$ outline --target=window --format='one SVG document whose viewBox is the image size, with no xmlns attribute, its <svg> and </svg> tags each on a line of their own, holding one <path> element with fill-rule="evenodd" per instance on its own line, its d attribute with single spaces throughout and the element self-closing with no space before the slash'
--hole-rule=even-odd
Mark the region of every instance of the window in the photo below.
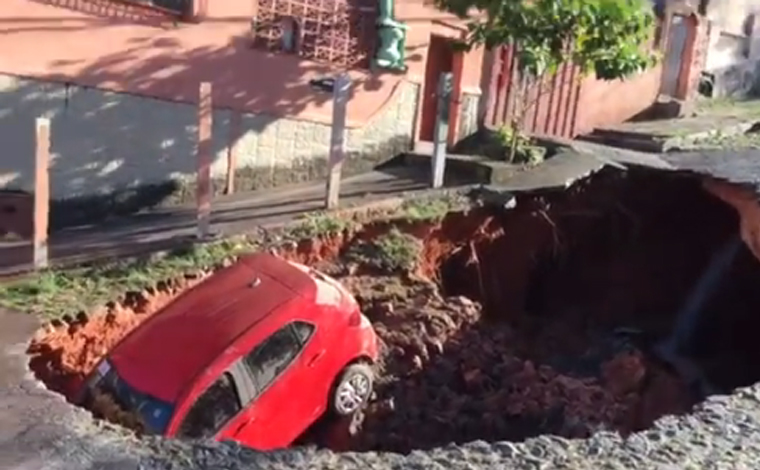
<svg viewBox="0 0 760 470">
<path fill-rule="evenodd" d="M 313 333 L 315 329 L 314 325 L 306 322 L 301 321 L 297 321 L 292 324 L 295 333 L 301 345 L 305 345 L 308 341 Z"/>
<path fill-rule="evenodd" d="M 205 438 L 212 437 L 222 426 L 239 412 L 242 408 L 240 398 L 231 374 L 225 371 L 211 386 L 205 390 L 191 407 L 184 419 L 178 432 L 179 437 L 194 438 Z"/>
<path fill-rule="evenodd" d="M 282 50 L 286 52 L 295 52 L 298 46 L 298 42 L 297 40 L 299 35 L 298 24 L 294 18 L 290 17 L 285 17 L 280 20 L 280 25 L 282 33 L 281 42 Z"/>
<path fill-rule="evenodd" d="M 301 345 L 292 328 L 289 324 L 275 333 L 253 350 L 250 354 L 245 357 L 244 362 L 251 373 L 257 390 L 260 393 L 280 375 L 290 364 L 300 351 Z"/>
<path fill-rule="evenodd" d="M 186 14 L 192 12 L 192 0 L 137 0 L 138 2 L 153 6 L 162 8 L 180 14 Z"/>
</svg>

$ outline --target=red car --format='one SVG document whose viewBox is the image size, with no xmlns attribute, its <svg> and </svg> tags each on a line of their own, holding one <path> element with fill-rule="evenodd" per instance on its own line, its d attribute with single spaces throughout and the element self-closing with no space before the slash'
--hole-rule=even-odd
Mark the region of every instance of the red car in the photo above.
<svg viewBox="0 0 760 470">
<path fill-rule="evenodd" d="M 93 398 L 104 394 L 137 419 L 144 431 L 171 437 L 234 440 L 256 449 L 267 450 L 288 446 L 325 412 L 346 415 L 353 414 L 365 404 L 372 392 L 374 363 L 378 354 L 377 338 L 369 321 L 362 315 L 355 299 L 340 283 L 317 271 L 265 252 L 247 256 L 188 291 L 137 327 L 114 347 L 86 381 L 81 395 L 83 403 L 91 407 Z"/>
</svg>

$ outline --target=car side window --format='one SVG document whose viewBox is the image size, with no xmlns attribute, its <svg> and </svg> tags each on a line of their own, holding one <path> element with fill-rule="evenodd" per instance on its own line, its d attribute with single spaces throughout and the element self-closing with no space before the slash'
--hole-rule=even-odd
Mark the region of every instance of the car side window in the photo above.
<svg viewBox="0 0 760 470">
<path fill-rule="evenodd" d="M 244 363 L 252 375 L 257 391 L 261 392 L 279 376 L 293 361 L 300 351 L 302 345 L 289 324 L 276 332 L 258 346 L 244 358 Z"/>
<path fill-rule="evenodd" d="M 292 323 L 293 329 L 298 339 L 302 345 L 306 344 L 311 337 L 315 329 L 315 326 L 309 323 L 302 321 L 297 321 Z"/>
<path fill-rule="evenodd" d="M 205 438 L 212 437 L 224 424 L 238 413 L 242 408 L 240 397 L 232 376 L 229 372 L 225 372 L 209 387 L 202 393 L 188 411 L 178 431 L 178 436 L 188 438 Z"/>
</svg>

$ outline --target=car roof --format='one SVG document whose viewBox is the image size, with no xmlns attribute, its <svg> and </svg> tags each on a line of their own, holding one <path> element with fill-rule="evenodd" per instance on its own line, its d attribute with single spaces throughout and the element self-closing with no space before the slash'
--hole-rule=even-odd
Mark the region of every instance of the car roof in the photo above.
<svg viewBox="0 0 760 470">
<path fill-rule="evenodd" d="M 109 354 L 109 359 L 121 377 L 134 388 L 166 402 L 174 403 L 187 385 L 243 334 L 274 311 L 298 299 L 315 299 L 317 284 L 307 272 L 268 252 L 243 256 L 237 263 L 218 272 L 197 286 L 187 291 L 162 310 L 156 313 L 123 339 Z"/>
</svg>

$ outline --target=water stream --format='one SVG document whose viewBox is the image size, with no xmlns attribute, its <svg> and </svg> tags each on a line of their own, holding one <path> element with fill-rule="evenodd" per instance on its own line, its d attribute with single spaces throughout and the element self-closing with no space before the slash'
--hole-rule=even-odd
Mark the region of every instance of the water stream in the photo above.
<svg viewBox="0 0 760 470">
<path fill-rule="evenodd" d="M 677 314 L 673 330 L 668 338 L 655 347 L 656 354 L 675 368 L 686 382 L 690 384 L 701 399 L 712 393 L 712 387 L 697 364 L 687 358 L 684 354 L 693 343 L 696 331 L 701 319 L 705 306 L 715 293 L 731 266 L 742 245 L 742 241 L 738 236 L 734 236 L 719 249 L 713 256 L 704 272 L 689 293 L 683 305 Z"/>
</svg>

